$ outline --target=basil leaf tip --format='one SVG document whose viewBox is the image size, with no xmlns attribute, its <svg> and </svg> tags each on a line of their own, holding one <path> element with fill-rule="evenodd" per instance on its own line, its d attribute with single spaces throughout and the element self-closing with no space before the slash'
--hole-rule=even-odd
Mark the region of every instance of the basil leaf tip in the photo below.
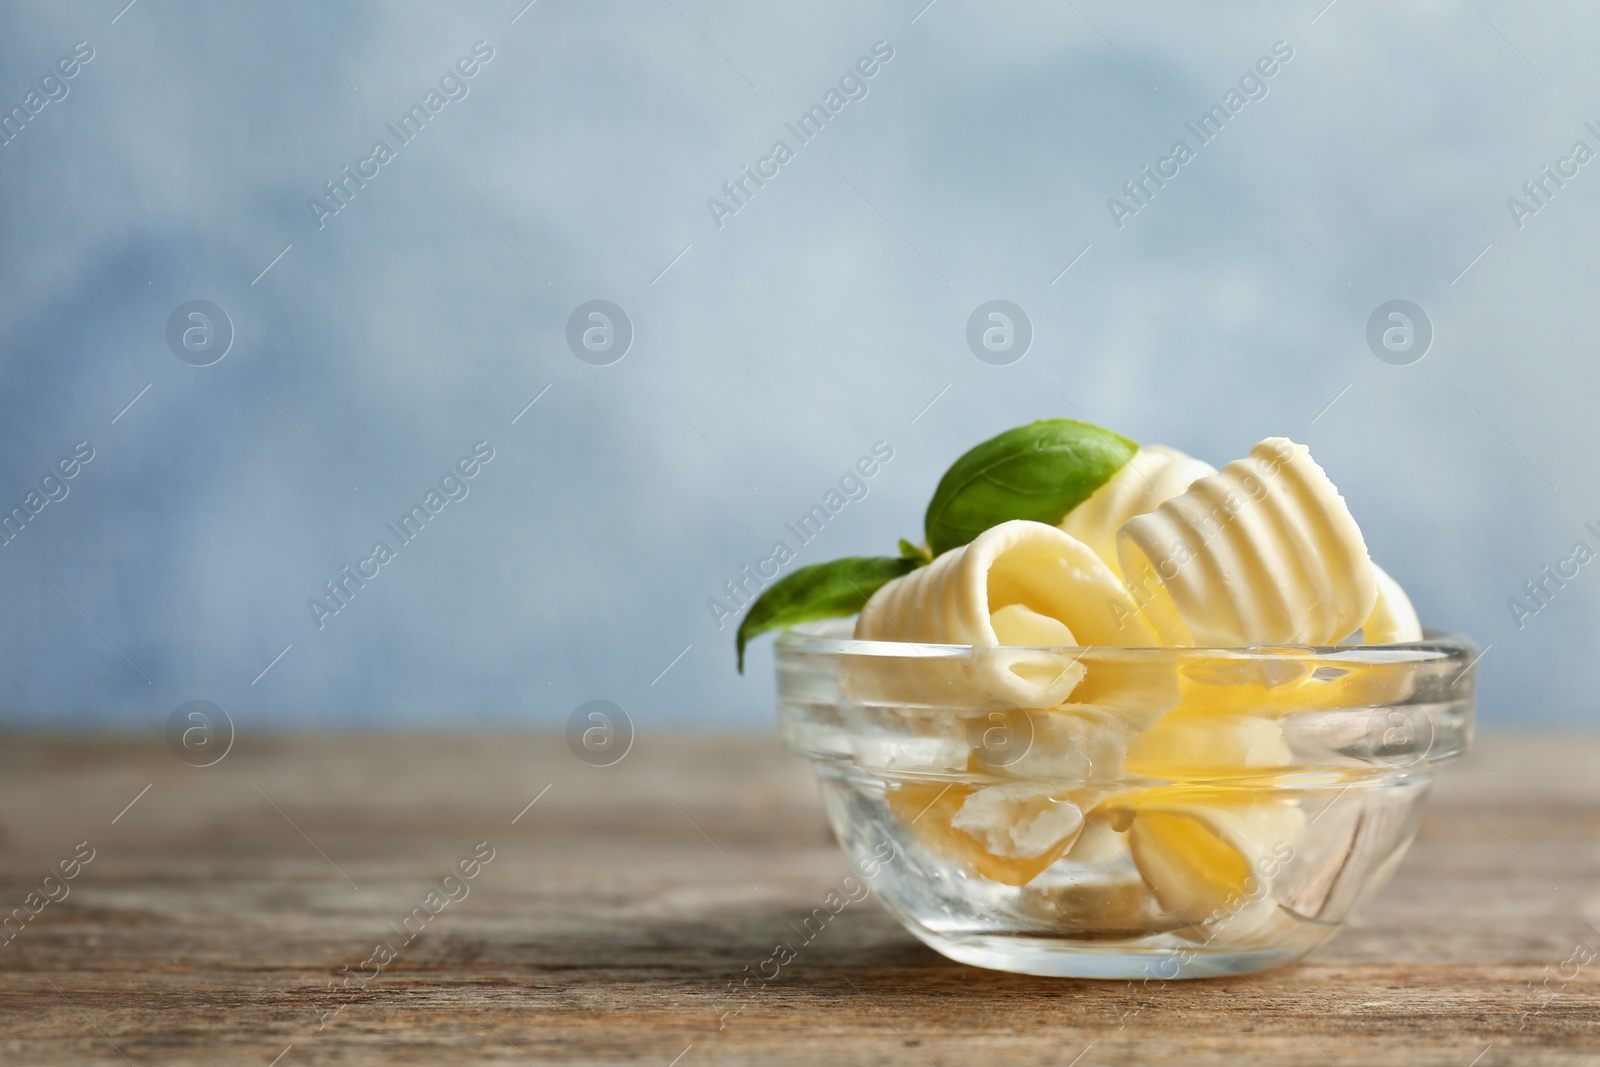
<svg viewBox="0 0 1600 1067">
<path fill-rule="evenodd" d="M 909 540 L 902 537 L 899 541 L 900 558 L 915 562 L 919 566 L 924 565 L 932 561 L 932 554 L 926 547 L 913 545 Z"/>
<path fill-rule="evenodd" d="M 766 588 L 751 605 L 736 632 L 738 670 L 742 674 L 745 647 L 749 640 L 767 631 L 822 619 L 846 617 L 858 613 L 877 590 L 890 581 L 915 569 L 923 560 L 891 557 L 848 557 L 800 568 Z"/>
</svg>

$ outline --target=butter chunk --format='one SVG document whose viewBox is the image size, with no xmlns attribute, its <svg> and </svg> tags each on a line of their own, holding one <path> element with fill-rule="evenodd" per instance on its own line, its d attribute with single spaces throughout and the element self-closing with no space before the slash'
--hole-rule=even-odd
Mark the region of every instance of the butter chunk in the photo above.
<svg viewBox="0 0 1600 1067">
<path fill-rule="evenodd" d="M 982 697 L 1005 699 L 1025 708 L 1050 708 L 1064 702 L 1086 671 L 1074 656 L 1013 646 L 1013 642 L 1060 644 L 1147 646 L 1155 642 L 1155 633 L 1142 618 L 1115 574 L 1082 542 L 1050 525 L 1015 519 L 990 528 L 968 544 L 944 553 L 930 564 L 885 584 L 864 606 L 854 631 L 857 639 L 968 645 L 973 647 L 972 665 Z"/>
<path fill-rule="evenodd" d="M 1422 630 L 1417 612 L 1401 586 L 1382 569 L 1373 565 L 1376 578 L 1376 597 L 1372 611 L 1363 626 L 1363 642 L 1369 644 L 1376 644 L 1418 641 L 1422 636 Z"/>
<path fill-rule="evenodd" d="M 1073 509 L 1058 525 L 1061 529 L 1089 546 L 1118 577 L 1122 576 L 1117 546 L 1117 532 L 1128 519 L 1152 511 L 1167 500 L 1184 492 L 1197 479 L 1218 473 L 1211 465 L 1175 449 L 1159 445 L 1143 446 L 1134 456 L 1088 499 Z"/>
<path fill-rule="evenodd" d="M 997 856 L 972 835 L 952 823 L 976 790 L 974 786 L 952 783 L 905 781 L 889 783 L 884 796 L 892 814 L 931 855 L 955 863 L 989 881 L 1015 887 L 1026 885 L 1064 854 L 1072 842 L 1069 838 L 1031 857 Z"/>
<path fill-rule="evenodd" d="M 991 613 L 991 624 L 999 644 L 1012 646 L 1071 647 L 1076 646 L 1076 640 L 1068 627 L 1057 619 L 1044 615 L 1021 603 L 1007 605 Z"/>
<path fill-rule="evenodd" d="M 1125 769 L 1131 774 L 1157 778 L 1261 774 L 1290 765 L 1294 760 L 1280 721 L 1257 715 L 1213 711 L 1203 706 L 1185 706 L 1168 713 L 1140 735 L 1126 757 Z"/>
<path fill-rule="evenodd" d="M 1113 824 L 1126 828 L 1129 850 L 1143 879 L 1168 915 L 1184 923 L 1222 921 L 1266 900 L 1272 877 L 1294 857 L 1295 845 L 1306 822 L 1298 802 L 1261 791 L 1230 791 L 1172 787 L 1141 791 L 1108 801 L 1104 807 Z"/>
<path fill-rule="evenodd" d="M 1332 644 L 1350 636 L 1369 618 L 1377 598 L 1378 580 L 1358 527 L 1338 491 L 1303 446 L 1282 438 L 1268 438 L 1217 474 L 1196 480 L 1188 489 L 1151 512 L 1128 520 L 1117 534 L 1123 573 L 1136 601 L 1167 644 L 1224 647 L 1282 644 Z"/>
<path fill-rule="evenodd" d="M 986 852 L 999 857 L 1030 859 L 1052 851 L 1058 855 L 1073 844 L 1084 827 L 1084 817 L 1076 804 L 1053 795 L 1050 789 L 1031 783 L 1016 783 L 980 788 L 968 797 L 951 820 L 951 825 L 972 837 Z"/>
</svg>

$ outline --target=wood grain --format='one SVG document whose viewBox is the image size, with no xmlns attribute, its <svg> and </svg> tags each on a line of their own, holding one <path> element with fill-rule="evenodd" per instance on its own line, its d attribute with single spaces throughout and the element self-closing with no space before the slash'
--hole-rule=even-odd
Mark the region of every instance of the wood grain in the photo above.
<svg viewBox="0 0 1600 1067">
<path fill-rule="evenodd" d="M 1006 1065 L 1013 1064 L 1404 1064 L 1408 1067 L 1600 1063 L 1600 960 L 1561 970 L 1577 948 L 1600 945 L 1600 740 L 1487 740 L 1439 785 L 1418 840 L 1392 882 L 1342 934 L 1298 966 L 1249 978 L 1173 984 L 1149 993 L 1125 983 L 1036 979 L 964 968 L 920 946 L 872 900 L 849 906 L 784 973 L 718 1029 L 727 989 L 847 872 L 821 814 L 808 767 L 766 738 L 642 738 L 622 763 L 602 770 L 581 764 L 558 737 L 446 735 L 243 737 L 218 766 L 193 769 L 147 738 L 10 737 L 0 742 L 0 915 L 18 906 L 85 840 L 95 856 L 0 952 L 0 1061 L 9 1064 L 356 1064 L 525 1063 Z M 484 840 L 495 854 L 407 945 L 394 929 Z M 397 957 L 343 995 L 332 987 L 367 962 L 380 940 L 401 946 Z"/>
</svg>

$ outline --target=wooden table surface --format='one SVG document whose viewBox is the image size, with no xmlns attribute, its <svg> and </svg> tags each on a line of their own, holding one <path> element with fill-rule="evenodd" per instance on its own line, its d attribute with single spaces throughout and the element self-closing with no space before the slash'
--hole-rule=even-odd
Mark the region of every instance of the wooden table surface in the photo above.
<svg viewBox="0 0 1600 1067">
<path fill-rule="evenodd" d="M 11 736 L 0 743 L 0 912 L 32 916 L 0 950 L 0 1064 L 354 1064 L 535 1063 L 952 1065 L 1166 1063 L 1405 1064 L 1410 1067 L 1600 1062 L 1600 740 L 1481 740 L 1470 758 L 1442 776 L 1418 839 L 1390 885 L 1341 934 L 1298 966 L 1247 978 L 1176 983 L 1150 994 L 1124 983 L 1031 978 L 965 968 L 918 944 L 872 900 L 846 908 L 773 984 L 718 1028 L 727 983 L 754 969 L 848 869 L 824 822 L 809 769 L 766 737 L 642 737 L 621 764 L 597 769 L 578 762 L 559 737 L 447 735 L 242 737 L 218 765 L 194 769 L 152 740 Z M 468 879 L 444 880 L 473 851 L 493 856 Z M 407 944 L 396 928 L 423 904 L 430 921 Z M 373 954 L 379 941 L 399 948 L 392 961 Z"/>
</svg>

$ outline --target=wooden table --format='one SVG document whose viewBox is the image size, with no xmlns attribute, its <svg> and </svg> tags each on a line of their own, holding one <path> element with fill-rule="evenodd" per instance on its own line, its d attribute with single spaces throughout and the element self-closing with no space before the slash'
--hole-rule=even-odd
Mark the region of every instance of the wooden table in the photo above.
<svg viewBox="0 0 1600 1067">
<path fill-rule="evenodd" d="M 621 764 L 603 769 L 580 764 L 559 737 L 446 735 L 241 737 L 224 760 L 208 769 L 185 766 L 159 740 L 12 736 L 0 743 L 0 913 L 45 901 L 0 952 L 0 1062 L 7 1064 L 365 1064 L 524 1063 L 1001 1065 L 1014 1063 L 1373 1064 L 1450 1067 L 1600 1063 L 1600 956 L 1600 887 L 1600 740 L 1486 741 L 1439 786 L 1418 840 L 1392 882 L 1341 935 L 1298 966 L 1247 978 L 1175 984 L 1147 996 L 1125 983 L 1038 979 L 976 970 L 948 961 L 911 939 L 873 900 L 846 908 L 774 983 L 718 1029 L 725 984 L 754 968 L 847 870 L 821 815 L 809 768 L 765 737 L 642 737 Z M 468 879 L 445 876 L 482 841 L 494 856 Z M 373 956 L 379 940 L 400 948 L 392 961 Z M 43 881 L 64 860 L 74 879 Z"/>
</svg>

